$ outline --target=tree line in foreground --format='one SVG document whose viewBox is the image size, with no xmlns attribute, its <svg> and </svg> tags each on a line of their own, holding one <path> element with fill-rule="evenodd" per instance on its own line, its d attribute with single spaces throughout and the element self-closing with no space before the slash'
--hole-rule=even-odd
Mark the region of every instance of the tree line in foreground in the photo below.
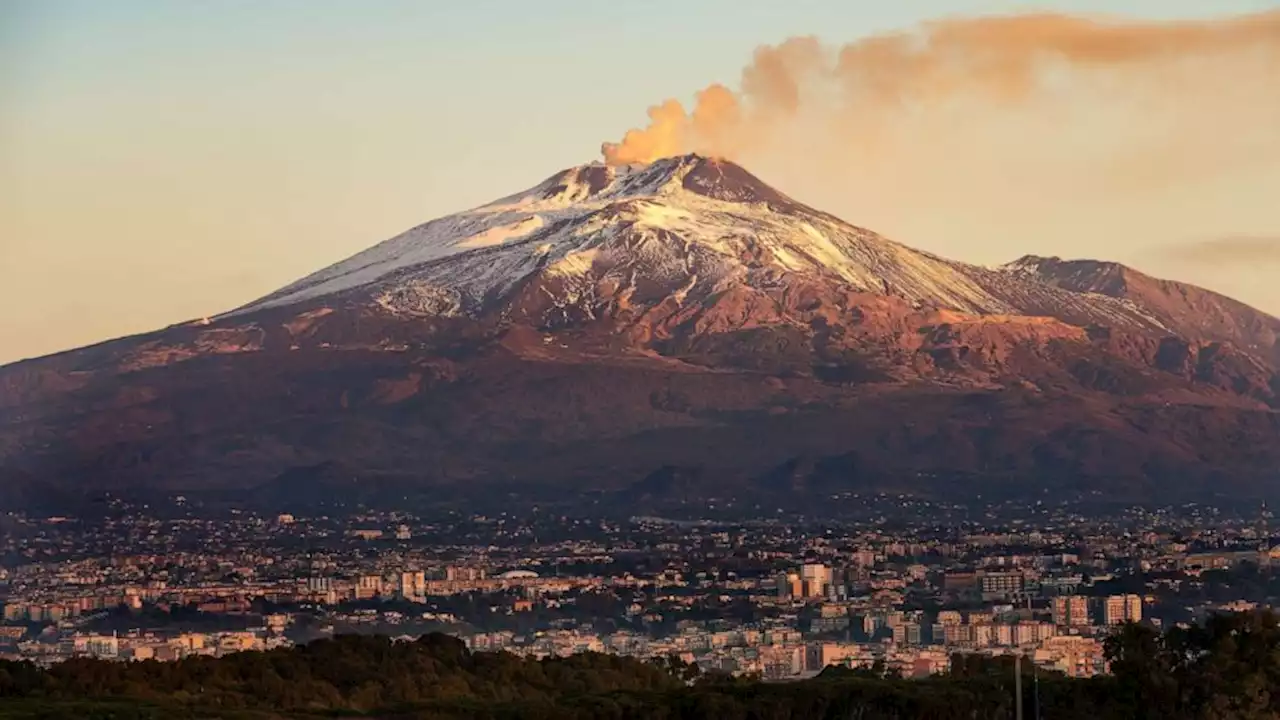
<svg viewBox="0 0 1280 720">
<path fill-rule="evenodd" d="M 72 659 L 44 670 L 28 662 L 0 661 L 0 718 L 280 718 L 365 717 L 412 720 L 581 718 L 763 720 L 964 720 L 1013 718 L 1014 709 L 1013 659 L 957 655 L 949 673 L 922 679 L 903 679 L 879 667 L 851 670 L 833 667 L 810 680 L 774 684 L 707 673 L 672 658 L 649 662 L 600 654 L 534 660 L 503 653 L 470 652 L 460 640 L 434 633 L 408 643 L 377 636 L 340 636 L 294 648 L 211 657 L 193 657 L 170 663 Z M 1112 674 L 1088 679 L 1074 679 L 1022 665 L 1025 717 L 1046 720 L 1260 720 L 1280 717 L 1280 625 L 1275 613 L 1263 612 L 1214 616 L 1201 625 L 1162 632 L 1136 625 L 1125 626 L 1105 643 Z"/>
</svg>

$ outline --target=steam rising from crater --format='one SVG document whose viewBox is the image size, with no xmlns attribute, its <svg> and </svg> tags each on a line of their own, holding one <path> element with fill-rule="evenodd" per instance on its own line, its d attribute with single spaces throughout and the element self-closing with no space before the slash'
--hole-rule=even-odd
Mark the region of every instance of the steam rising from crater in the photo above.
<svg viewBox="0 0 1280 720">
<path fill-rule="evenodd" d="M 1191 101 L 1203 90 L 1187 81 L 1209 79 L 1192 65 L 1209 62 L 1221 82 L 1238 83 L 1235 70 L 1246 76 L 1271 73 L 1272 88 L 1280 89 L 1275 73 L 1280 71 L 1280 11 L 1214 21 L 1163 23 L 1106 21 L 1058 15 L 1031 15 L 942 21 L 925 24 L 915 31 L 876 36 L 837 49 L 825 48 L 813 37 L 801 37 L 757 49 L 736 91 L 715 83 L 698 93 L 690 112 L 673 98 L 649 109 L 649 126 L 629 131 L 619 143 L 604 143 L 603 154 L 611 164 L 645 163 L 690 151 L 733 158 L 755 152 L 772 141 L 785 142 L 787 130 L 806 120 L 828 120 L 825 140 L 839 144 L 872 122 L 945 111 L 949 105 L 979 101 L 992 111 L 1012 112 L 1042 106 L 1066 93 L 1105 89 L 1144 95 L 1181 96 Z"/>
<path fill-rule="evenodd" d="M 602 148 L 607 163 L 643 163 L 674 154 L 696 152 L 735 160 L 799 199 L 910 243 L 977 262 L 1001 262 L 1028 252 L 1127 259 L 1147 256 L 1152 246 L 1231 235 L 1274 236 L 1280 233 L 1280 213 L 1270 195 L 1280 184 L 1280 10 L 1251 15 L 1167 23 L 1049 15 L 1031 15 L 945 20 L 832 48 L 806 36 L 759 48 L 734 89 L 715 83 L 698 93 L 689 109 L 673 98 L 651 109 L 649 124 Z M 1220 276 L 1205 279 L 1230 292 Z"/>
</svg>

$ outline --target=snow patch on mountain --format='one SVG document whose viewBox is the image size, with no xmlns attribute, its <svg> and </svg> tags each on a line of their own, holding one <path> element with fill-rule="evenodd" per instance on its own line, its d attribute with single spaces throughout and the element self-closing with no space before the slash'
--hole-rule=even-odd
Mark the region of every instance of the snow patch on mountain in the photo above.
<svg viewBox="0 0 1280 720">
<path fill-rule="evenodd" d="M 596 258 L 599 254 L 599 250 L 587 249 L 586 250 L 574 251 L 568 253 L 558 261 L 548 266 L 547 270 L 551 275 L 572 276 L 579 276 L 587 274 L 591 269 Z"/>
<path fill-rule="evenodd" d="M 544 219 L 538 215 L 533 215 L 529 217 L 511 224 L 492 227 L 456 243 L 456 248 L 469 249 L 499 245 L 525 236 L 541 227 Z"/>
</svg>

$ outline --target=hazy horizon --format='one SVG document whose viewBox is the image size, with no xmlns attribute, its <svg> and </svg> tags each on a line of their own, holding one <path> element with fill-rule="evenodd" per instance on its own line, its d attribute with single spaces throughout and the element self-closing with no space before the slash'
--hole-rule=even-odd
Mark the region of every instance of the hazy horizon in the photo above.
<svg viewBox="0 0 1280 720">
<path fill-rule="evenodd" d="M 107 5 L 65 0 L 43 0 L 0 7 L 0 90 L 8 100 L 0 131 L 0 364 L 228 311 L 427 220 L 473 207 L 531 186 L 564 167 L 600 159 L 596 148 L 645 123 L 645 109 L 671 97 L 691 105 L 697 91 L 718 82 L 745 97 L 743 67 L 761 67 L 759 47 L 819 31 L 822 58 L 878 46 L 874 37 L 932 20 L 1023 10 L 1132 16 L 1156 33 L 1185 34 L 1168 22 L 1199 18 L 1213 41 L 1144 56 L 1116 71 L 1093 61 L 1058 77 L 1051 92 L 994 101 L 972 75 L 945 76 L 945 105 L 908 77 L 914 111 L 835 112 L 824 94 L 782 123 L 770 117 L 768 142 L 740 154 L 744 166 L 797 199 L 908 244 L 960 261 L 991 265 L 1032 254 L 1120 261 L 1152 274 L 1200 285 L 1280 314 L 1280 207 L 1273 201 L 1280 174 L 1280 107 L 1280 35 L 1255 32 L 1250 46 L 1232 42 L 1230 15 L 1280 9 L 1280 3 L 1222 0 L 1209 17 L 1193 2 L 906 2 L 892 8 L 833 8 L 821 3 L 707 2 L 694 9 L 664 0 L 635 18 L 626 9 L 563 1 L 532 7 L 495 0 L 459 6 L 228 1 L 211 14 L 187 5 L 131 0 Z M 890 65 L 894 98 L 905 95 L 900 66 Z M 868 119 L 892 119 L 892 131 L 872 136 Z M 1135 87 L 1152 88 L 1142 102 L 1121 103 Z M 656 37 L 682 50 L 655 53 Z M 496 12 L 512 19 L 499 25 L 482 22 Z M 856 137 L 832 151 L 833 137 Z"/>
</svg>

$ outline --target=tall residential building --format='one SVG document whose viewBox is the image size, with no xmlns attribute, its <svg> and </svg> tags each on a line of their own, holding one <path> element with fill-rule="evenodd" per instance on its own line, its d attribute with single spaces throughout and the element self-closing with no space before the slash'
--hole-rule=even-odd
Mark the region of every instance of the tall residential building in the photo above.
<svg viewBox="0 0 1280 720">
<path fill-rule="evenodd" d="M 1131 594 L 1126 596 L 1125 605 L 1125 615 L 1126 621 L 1135 622 L 1141 622 L 1143 615 L 1143 598 L 1139 595 Z"/>
<path fill-rule="evenodd" d="M 1050 624 L 1031 621 L 1023 621 L 1012 626 L 1012 643 L 1017 646 L 1035 644 L 1056 635 L 1056 627 Z"/>
<path fill-rule="evenodd" d="M 425 573 L 422 571 L 407 571 L 400 574 L 400 582 L 399 593 L 402 598 L 413 600 L 417 600 L 425 598 L 426 590 L 426 584 Z"/>
<path fill-rule="evenodd" d="M 446 580 L 450 581 L 473 582 L 486 579 L 486 572 L 483 568 L 471 567 L 450 566 L 446 568 Z"/>
<path fill-rule="evenodd" d="M 1052 616 L 1054 625 L 1061 627 L 1073 626 L 1078 627 L 1090 625 L 1089 614 L 1089 605 L 1087 596 L 1072 596 L 1060 596 L 1052 598 Z"/>
<path fill-rule="evenodd" d="M 1008 624 L 999 624 L 993 626 L 994 630 L 994 636 L 993 643 L 1002 646 L 1009 646 L 1013 645 L 1013 626 Z"/>
<path fill-rule="evenodd" d="M 895 644 L 904 645 L 922 645 L 922 629 L 919 623 L 912 622 L 893 626 L 893 640 Z"/>
<path fill-rule="evenodd" d="M 973 635 L 972 639 L 975 646 L 981 648 L 990 647 L 995 639 L 995 635 L 992 624 L 977 624 L 969 626 Z"/>
<path fill-rule="evenodd" d="M 1104 622 L 1108 625 L 1118 625 L 1128 622 L 1140 622 L 1142 618 L 1142 597 L 1134 594 L 1108 596 L 1104 602 Z"/>
<path fill-rule="evenodd" d="M 831 570 L 823 564 L 813 564 L 805 563 L 801 568 L 802 593 L 804 597 L 809 598 L 824 597 L 827 593 L 827 588 L 831 583 Z"/>
<path fill-rule="evenodd" d="M 862 617 L 862 629 L 863 635 L 867 638 L 875 638 L 882 629 L 888 627 L 887 617 L 882 613 L 868 613 Z"/>
<path fill-rule="evenodd" d="M 984 572 L 980 578 L 980 585 L 983 596 L 1007 596 L 1014 595 L 1022 591 L 1024 586 L 1024 577 L 1020 572 L 1010 571 L 1006 572 Z"/>
<path fill-rule="evenodd" d="M 972 643 L 975 636 L 973 631 L 975 627 L 970 625 L 935 623 L 932 628 L 932 643 L 953 646 Z"/>
<path fill-rule="evenodd" d="M 1068 600 L 1070 596 L 1058 596 L 1052 598 L 1050 606 L 1051 611 L 1052 621 L 1056 626 L 1065 626 L 1069 624 L 1069 619 Z"/>
<path fill-rule="evenodd" d="M 383 578 L 378 575 L 365 575 L 358 578 L 355 591 L 357 599 L 371 599 L 382 595 L 383 589 Z"/>
</svg>

